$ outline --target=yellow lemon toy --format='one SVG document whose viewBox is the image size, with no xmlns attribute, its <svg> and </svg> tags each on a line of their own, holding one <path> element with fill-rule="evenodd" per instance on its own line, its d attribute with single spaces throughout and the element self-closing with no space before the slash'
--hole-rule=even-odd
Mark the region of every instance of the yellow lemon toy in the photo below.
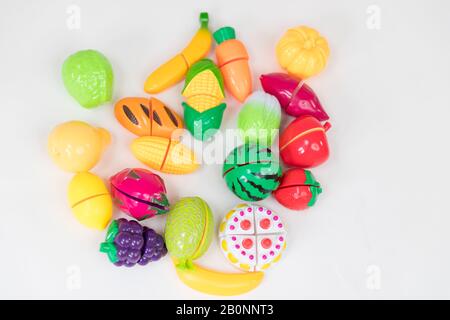
<svg viewBox="0 0 450 320">
<path fill-rule="evenodd" d="M 330 51 L 328 45 L 327 40 L 323 37 L 314 29 L 304 26 L 299 26 L 288 30 L 279 41 L 276 47 L 276 53 L 279 64 L 290 74 L 301 79 L 305 79 L 321 72 L 326 65 Z"/>
<path fill-rule="evenodd" d="M 80 172 L 87 171 L 94 167 L 100 159 L 103 152 L 110 142 L 111 138 L 109 132 L 102 128 L 97 128 L 92 126 L 87 123 L 80 121 L 70 121 L 59 125 L 54 128 L 50 134 L 48 141 L 48 152 L 53 160 L 62 170 L 75 173 Z"/>
<path fill-rule="evenodd" d="M 112 199 L 103 181 L 97 176 L 88 172 L 82 172 L 75 175 L 71 181 L 68 188 L 68 198 L 69 204 L 72 209 L 73 213 L 80 223 L 87 227 L 102 230 L 107 226 L 112 216 Z"/>
</svg>

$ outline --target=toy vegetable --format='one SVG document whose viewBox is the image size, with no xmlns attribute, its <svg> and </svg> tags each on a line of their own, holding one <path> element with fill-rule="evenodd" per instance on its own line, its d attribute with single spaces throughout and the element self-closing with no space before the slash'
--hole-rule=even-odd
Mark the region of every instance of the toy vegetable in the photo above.
<svg viewBox="0 0 450 320">
<path fill-rule="evenodd" d="M 271 194 L 273 190 L 277 189 L 281 175 L 281 167 L 269 148 L 261 148 L 255 145 L 246 144 L 234 149 L 226 158 L 223 167 L 223 176 L 229 189 L 237 196 L 241 199 L 247 201 L 258 201 L 266 198 Z"/>
<path fill-rule="evenodd" d="M 48 139 L 48 151 L 51 158 L 62 170 L 75 173 L 80 172 L 87 171 L 94 167 L 100 159 L 105 149 L 109 145 L 111 138 L 109 132 L 102 128 L 96 128 L 87 123 L 80 121 L 69 121 L 56 126 L 51 132 Z"/>
<path fill-rule="evenodd" d="M 140 161 L 147 165 L 151 168 L 165 173 L 180 174 L 186 174 L 195 171 L 199 165 L 195 157 L 195 154 L 188 148 L 178 141 L 171 140 L 166 138 L 151 136 L 143 136 L 135 139 L 131 145 L 131 150 L 134 156 Z"/>
<path fill-rule="evenodd" d="M 284 206 L 292 210 L 303 210 L 312 206 L 316 203 L 318 195 L 323 192 L 320 185 L 309 170 L 298 168 L 292 168 L 283 173 L 280 185 L 273 193 L 278 202 Z"/>
<path fill-rule="evenodd" d="M 302 168 L 309 168 L 317 166 L 321 164 L 327 160 L 329 156 L 329 149 L 326 134 L 325 132 L 332 126 L 327 122 L 323 125 L 316 119 L 311 116 L 301 116 L 290 123 L 286 129 L 282 133 L 279 140 L 280 151 L 280 155 L 285 164 Z"/>
<path fill-rule="evenodd" d="M 169 212 L 169 202 L 166 195 L 167 191 L 164 182 L 161 177 L 145 169 L 136 168 L 134 169 L 125 169 L 119 172 L 110 178 L 111 192 L 115 204 L 124 212 L 138 220 L 142 220 Z"/>
<path fill-rule="evenodd" d="M 154 230 L 147 227 L 142 227 L 137 221 L 130 221 L 123 219 L 114 220 L 110 225 L 108 229 L 105 241 L 100 246 L 100 252 L 107 254 L 110 261 L 117 266 L 122 266 L 131 267 L 137 264 L 144 266 L 151 262 L 158 261 L 167 254 L 167 250 L 165 246 L 163 237 L 155 232 Z"/>
<path fill-rule="evenodd" d="M 101 179 L 92 173 L 86 172 L 82 172 L 75 175 L 69 184 L 68 191 L 68 198 L 69 204 L 72 209 L 73 213 L 80 223 L 90 228 L 102 230 L 107 226 L 112 216 L 112 199 L 105 185 Z"/>
<path fill-rule="evenodd" d="M 220 71 L 214 63 L 209 59 L 202 59 L 193 65 L 189 70 L 186 76 L 185 85 L 181 94 L 186 98 L 186 103 L 183 103 L 184 111 L 184 116 L 186 127 L 196 139 L 202 140 L 206 140 L 216 133 L 220 127 L 226 104 L 221 102 L 224 98 L 223 80 Z"/>
<path fill-rule="evenodd" d="M 139 136 L 146 136 L 150 135 L 168 138 L 177 138 L 181 134 L 182 130 L 177 130 L 183 128 L 183 122 L 180 116 L 174 111 L 168 107 L 161 101 L 153 97 L 149 99 L 148 98 L 128 97 L 118 101 L 115 106 L 115 114 L 116 118 L 122 126 L 131 132 Z"/>
<path fill-rule="evenodd" d="M 227 260 L 235 266 L 245 271 L 252 271 L 266 270 L 274 263 L 280 260 L 282 251 L 286 248 L 286 231 L 279 215 L 265 207 L 253 205 L 242 204 L 237 206 L 227 213 L 219 227 L 219 232 L 220 246 Z"/>
<path fill-rule="evenodd" d="M 300 26 L 288 30 L 279 41 L 276 47 L 276 54 L 279 64 L 290 74 L 301 79 L 305 79 L 321 72 L 326 65 L 330 50 L 326 39 L 319 34 L 316 30 L 305 26 Z"/>
<path fill-rule="evenodd" d="M 196 62 L 208 54 L 211 46 L 212 39 L 210 31 L 208 29 L 208 22 L 209 20 L 208 13 L 202 12 L 200 15 L 200 20 L 201 26 L 186 48 L 181 52 L 155 70 L 147 79 L 145 83 L 144 90 L 151 94 L 160 92 L 182 80 L 189 68 Z"/>
<path fill-rule="evenodd" d="M 214 220 L 211 210 L 206 202 L 202 199 L 198 197 L 191 197 L 189 198 L 183 198 L 178 202 L 175 205 L 169 213 L 167 219 L 165 233 L 165 237 L 167 248 L 171 256 L 177 260 L 177 266 L 180 268 L 192 268 L 192 261 L 198 258 L 204 254 L 208 248 L 211 242 L 214 229 Z"/>
<path fill-rule="evenodd" d="M 264 91 L 276 97 L 280 103 L 285 112 L 289 115 L 296 117 L 303 115 L 309 115 L 313 116 L 320 121 L 325 121 L 330 118 L 323 108 L 318 98 L 312 89 L 303 81 L 299 81 L 287 74 L 281 73 L 271 73 L 269 74 L 261 75 L 260 80 Z"/>
<path fill-rule="evenodd" d="M 281 120 L 281 111 L 279 103 L 276 98 L 262 91 L 256 91 L 249 96 L 241 110 L 238 117 L 238 126 L 242 139 L 247 143 L 271 146 L 273 140 L 278 133 Z"/>
<path fill-rule="evenodd" d="M 70 95 L 76 99 L 84 108 L 93 108 L 110 101 L 112 97 L 113 81 L 113 71 L 110 63 L 106 57 L 98 51 L 92 50 L 83 50 L 75 53 L 67 58 L 64 62 L 62 69 L 62 75 L 65 86 Z"/>
<path fill-rule="evenodd" d="M 218 45 L 216 48 L 216 57 L 218 65 L 223 75 L 226 89 L 239 101 L 243 102 L 252 91 L 252 77 L 248 62 L 249 56 L 245 47 L 242 42 L 236 39 L 235 30 L 231 27 L 223 27 L 215 32 L 213 35 Z"/>
</svg>

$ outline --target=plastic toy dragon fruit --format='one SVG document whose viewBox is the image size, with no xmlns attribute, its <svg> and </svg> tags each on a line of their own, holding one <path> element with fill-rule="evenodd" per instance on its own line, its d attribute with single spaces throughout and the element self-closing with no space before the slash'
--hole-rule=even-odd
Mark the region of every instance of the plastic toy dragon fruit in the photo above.
<svg viewBox="0 0 450 320">
<path fill-rule="evenodd" d="M 105 241 L 100 246 L 100 252 L 106 253 L 110 261 L 117 266 L 122 266 L 131 267 L 137 264 L 144 266 L 150 262 L 157 261 L 167 254 L 167 249 L 162 236 L 158 234 L 152 229 L 142 226 L 136 221 L 130 221 L 123 219 L 114 220 L 110 225 L 108 229 Z"/>
<path fill-rule="evenodd" d="M 167 213 L 169 209 L 169 203 L 166 194 L 166 190 L 164 182 L 162 178 L 148 170 L 136 168 L 137 169 L 130 169 L 128 168 L 121 171 L 110 178 L 111 190 L 113 201 L 121 210 L 137 220 L 143 220 L 158 215 Z"/>
</svg>

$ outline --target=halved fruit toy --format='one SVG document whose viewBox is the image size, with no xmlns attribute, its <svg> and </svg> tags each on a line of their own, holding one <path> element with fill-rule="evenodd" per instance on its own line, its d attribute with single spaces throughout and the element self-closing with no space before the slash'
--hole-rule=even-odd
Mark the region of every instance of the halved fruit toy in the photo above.
<svg viewBox="0 0 450 320">
<path fill-rule="evenodd" d="M 316 203 L 318 195 L 322 193 L 322 189 L 320 184 L 309 170 L 298 168 L 292 168 L 283 173 L 280 185 L 273 193 L 274 196 L 278 202 L 287 208 L 293 210 L 303 210 L 312 206 Z"/>
<path fill-rule="evenodd" d="M 158 234 L 152 229 L 142 226 L 136 221 L 130 221 L 123 219 L 114 220 L 110 225 L 108 229 L 105 241 L 100 246 L 100 252 L 106 253 L 110 261 L 117 266 L 122 266 L 131 267 L 137 264 L 144 266 L 151 262 L 158 261 L 168 253 L 162 236 Z"/>
<path fill-rule="evenodd" d="M 169 210 L 169 203 L 166 188 L 164 182 L 161 177 L 145 169 L 136 168 L 132 169 L 128 168 L 119 172 L 110 178 L 111 190 L 113 201 L 119 209 L 138 220 L 142 220 L 167 213 Z"/>
<path fill-rule="evenodd" d="M 267 269 L 281 258 L 281 252 L 286 248 L 286 231 L 279 215 L 271 210 L 261 206 L 244 204 L 240 204 L 227 213 L 220 225 L 219 232 L 220 246 L 227 260 L 235 266 L 245 271 L 258 271 Z"/>
</svg>

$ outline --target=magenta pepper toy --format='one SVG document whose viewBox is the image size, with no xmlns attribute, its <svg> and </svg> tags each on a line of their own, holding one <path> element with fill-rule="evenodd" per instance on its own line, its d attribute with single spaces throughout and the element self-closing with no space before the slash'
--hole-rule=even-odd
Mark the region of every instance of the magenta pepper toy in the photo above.
<svg viewBox="0 0 450 320">
<path fill-rule="evenodd" d="M 111 188 L 111 194 L 114 202 L 118 208 L 132 217 L 138 220 L 142 220 L 153 217 L 156 215 L 164 214 L 169 211 L 169 203 L 167 198 L 165 185 L 161 177 L 148 170 L 136 168 L 137 169 L 124 169 L 110 178 Z"/>
<path fill-rule="evenodd" d="M 281 73 L 271 73 L 269 74 L 261 75 L 260 80 L 264 91 L 276 97 L 287 114 L 296 117 L 304 115 L 309 115 L 314 117 L 320 121 L 325 121 L 329 119 L 329 117 L 323 108 L 318 98 L 314 92 L 303 80 L 299 81 L 287 74 Z"/>
</svg>

